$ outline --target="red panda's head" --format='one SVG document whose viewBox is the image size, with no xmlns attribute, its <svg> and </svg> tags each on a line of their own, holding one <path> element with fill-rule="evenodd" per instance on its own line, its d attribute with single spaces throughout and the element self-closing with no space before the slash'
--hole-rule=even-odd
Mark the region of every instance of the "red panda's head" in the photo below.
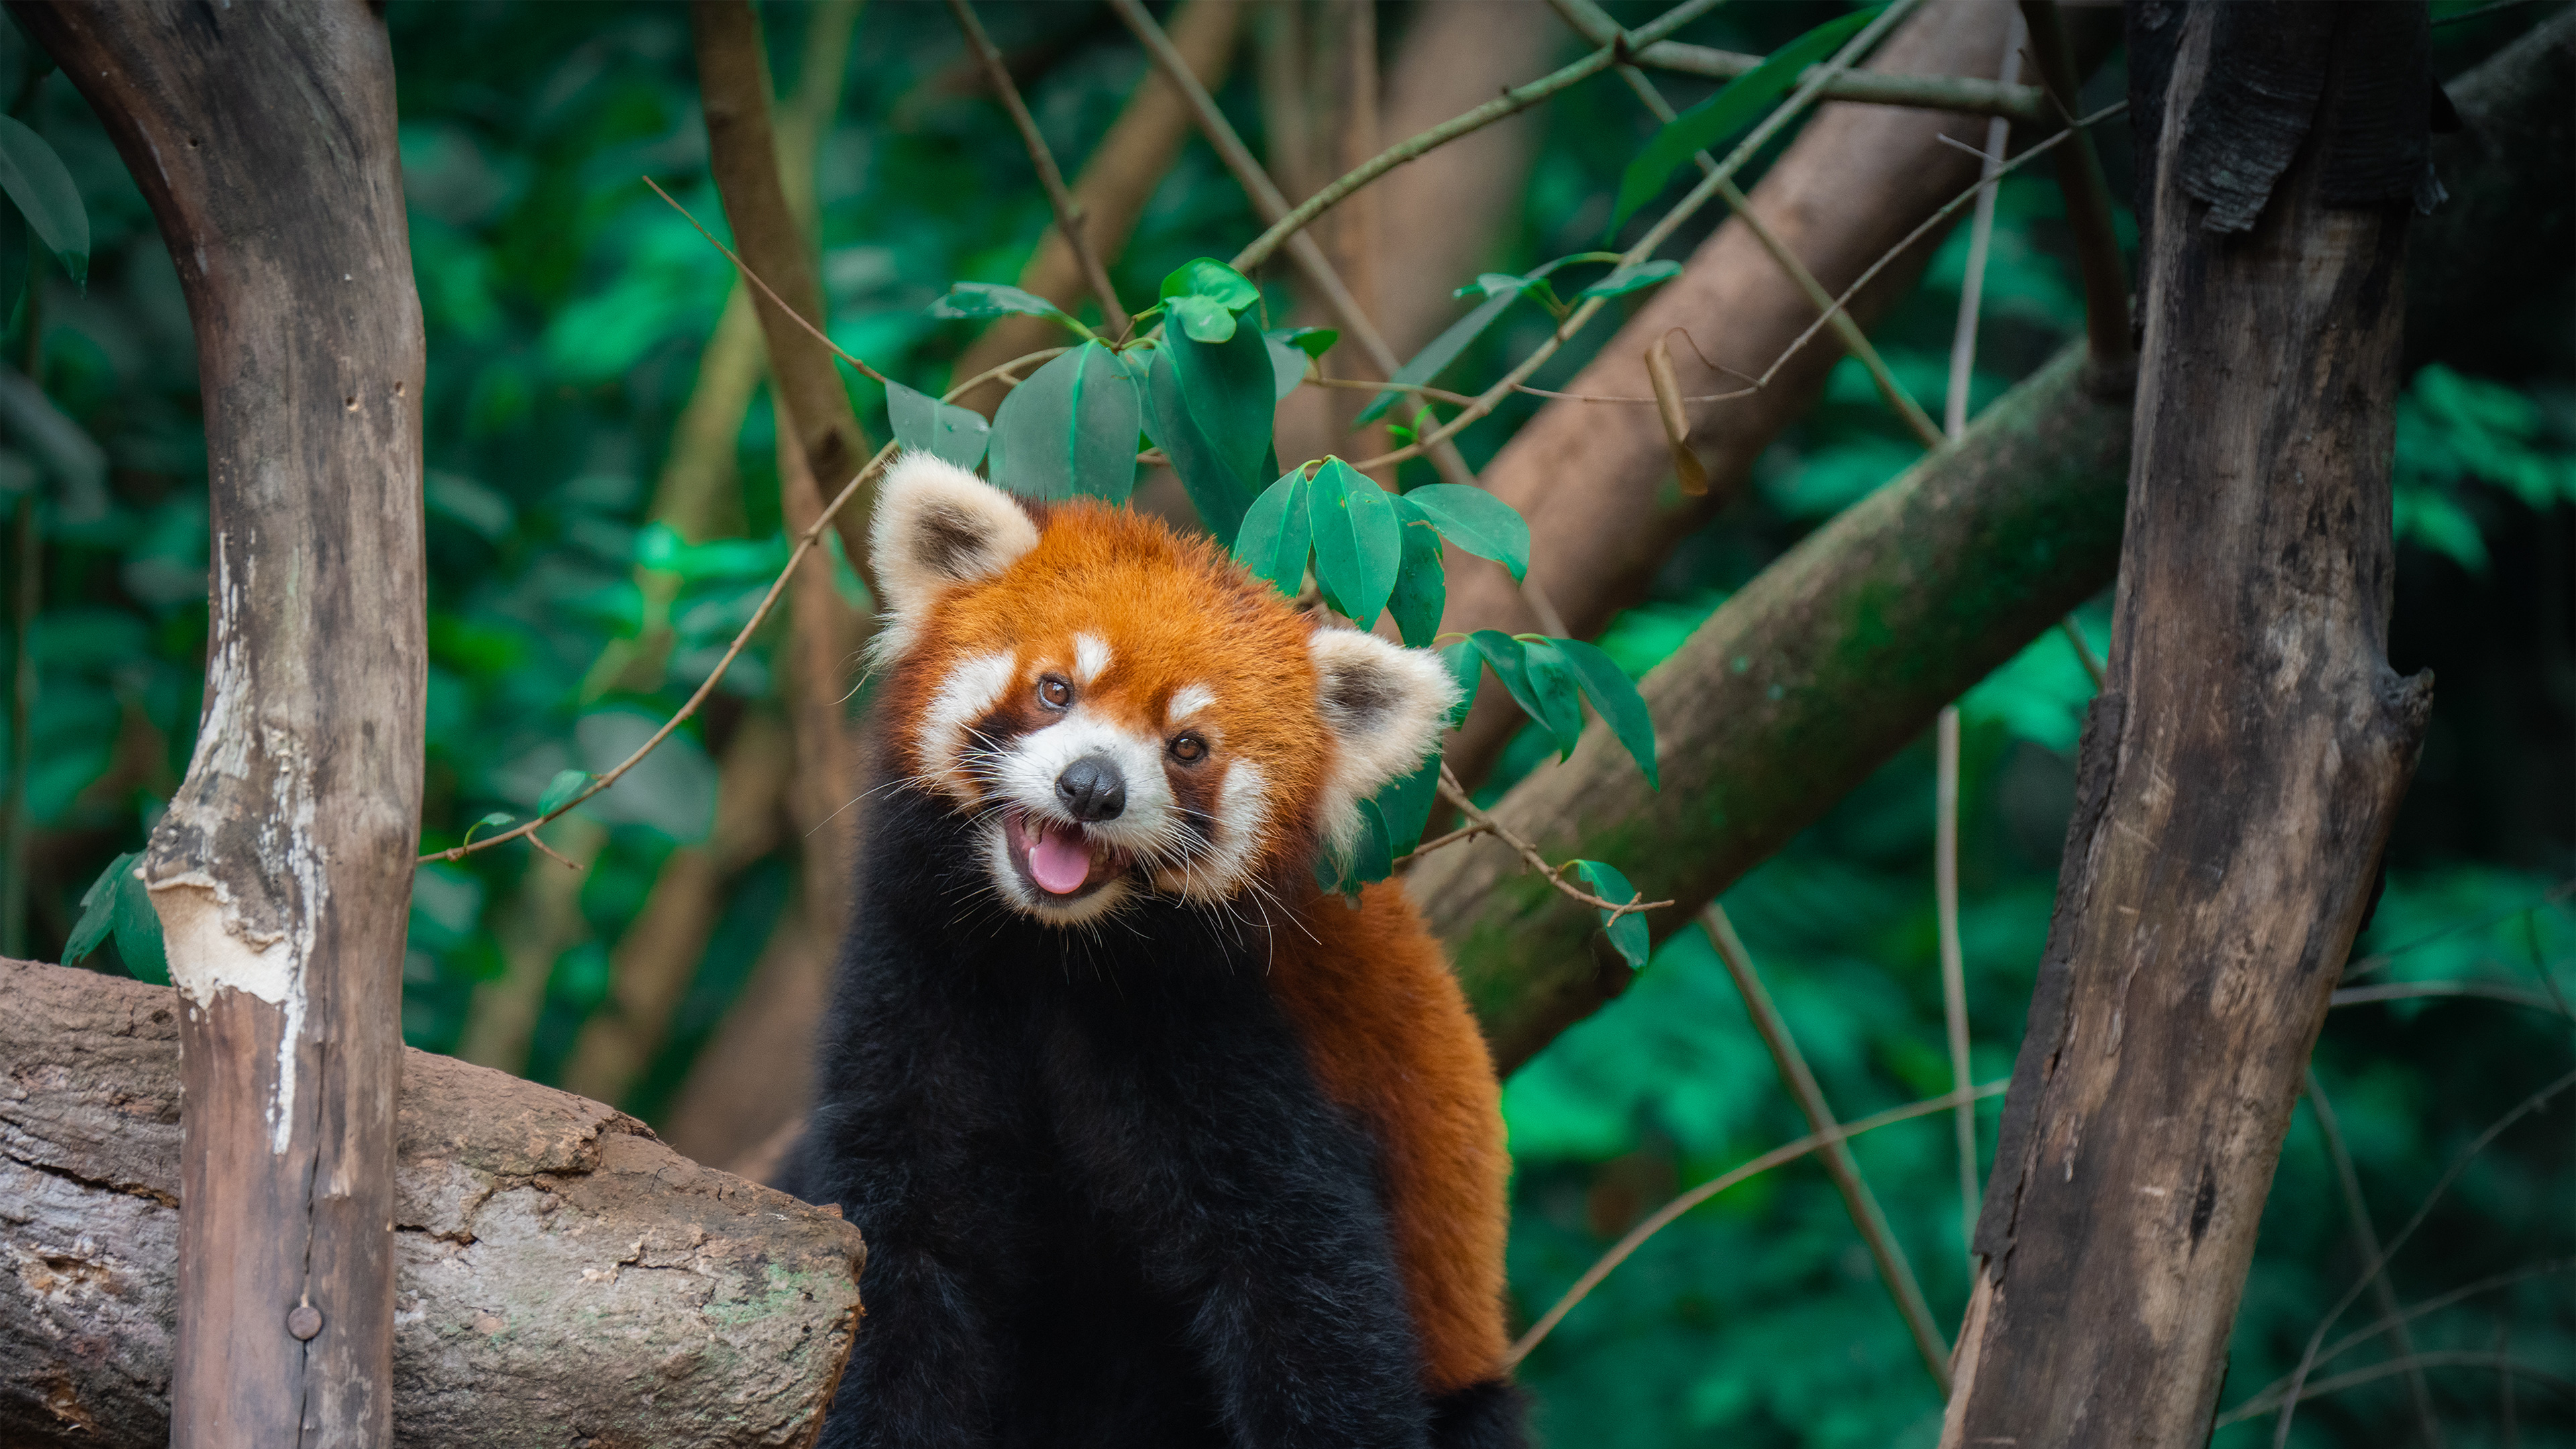
<svg viewBox="0 0 2576 1449">
<path fill-rule="evenodd" d="M 1346 845 L 1359 827 L 1358 802 L 1428 757 L 1459 691 L 1439 658 L 1345 628 L 1319 628 L 1206 540 L 1184 540 L 1156 521 L 1086 500 L 1026 506 L 956 466 L 916 452 L 895 463 L 879 495 L 870 552 L 886 617 L 875 651 L 887 674 L 883 714 L 894 771 L 953 805 L 1000 898 L 1025 914 L 1060 926 L 1100 919 L 1129 901 L 1154 895 L 1209 905 L 1308 869 L 1322 844 Z"/>
</svg>

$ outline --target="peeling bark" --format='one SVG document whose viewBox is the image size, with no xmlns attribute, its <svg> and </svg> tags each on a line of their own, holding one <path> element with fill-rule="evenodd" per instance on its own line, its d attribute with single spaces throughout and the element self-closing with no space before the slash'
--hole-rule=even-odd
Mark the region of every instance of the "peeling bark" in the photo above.
<svg viewBox="0 0 2576 1449">
<path fill-rule="evenodd" d="M 598 1104 L 435 1055 L 410 1052 L 405 1068 L 389 1201 L 396 1281 L 391 1339 L 391 1433 L 407 1449 L 530 1449 L 803 1444 L 818 1427 L 856 1328 L 860 1235 L 836 1215 L 695 1164 L 664 1147 L 639 1123 Z M 0 1444 L 144 1449 L 169 1442 L 179 1226 L 179 997 L 175 991 L 42 964 L 0 961 L 0 1200 Z"/>
<path fill-rule="evenodd" d="M 399 967 L 419 824 L 426 658 L 419 405 L 425 362 L 397 153 L 392 62 L 382 22 L 359 0 L 301 0 L 227 10 L 166 0 L 108 8 L 20 4 L 15 15 L 92 105 L 150 204 L 176 267 L 194 326 L 207 435 L 214 588 L 205 708 L 192 761 L 138 868 L 163 922 L 171 973 L 184 992 L 187 1090 L 176 1359 L 179 1446 L 386 1443 L 394 1268 L 388 1222 L 399 1055 Z"/>
</svg>

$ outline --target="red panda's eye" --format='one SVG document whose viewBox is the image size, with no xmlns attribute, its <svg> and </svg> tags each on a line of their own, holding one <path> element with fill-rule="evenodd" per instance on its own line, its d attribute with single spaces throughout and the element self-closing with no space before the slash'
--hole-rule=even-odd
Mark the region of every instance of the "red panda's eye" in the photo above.
<svg viewBox="0 0 2576 1449">
<path fill-rule="evenodd" d="M 1060 676 L 1048 675 L 1041 678 L 1038 685 L 1039 698 L 1044 705 L 1053 709 L 1061 710 L 1069 707 L 1073 694 L 1071 685 Z"/>
<path fill-rule="evenodd" d="M 1196 734 L 1183 734 L 1173 739 L 1168 748 L 1173 757 L 1184 764 L 1196 763 L 1206 755 L 1207 747 L 1204 741 Z"/>
</svg>

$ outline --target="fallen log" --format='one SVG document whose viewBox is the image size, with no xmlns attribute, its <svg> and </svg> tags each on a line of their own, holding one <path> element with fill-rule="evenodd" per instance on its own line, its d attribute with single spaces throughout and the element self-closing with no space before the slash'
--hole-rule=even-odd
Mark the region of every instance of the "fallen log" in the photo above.
<svg viewBox="0 0 2576 1449">
<path fill-rule="evenodd" d="M 407 1051 L 397 1118 L 392 1430 L 405 1449 L 533 1449 L 806 1444 L 833 1392 L 857 1324 L 860 1234 L 837 1215 L 680 1158 L 635 1120 L 596 1103 L 443 1057 Z M 0 1445 L 143 1449 L 168 1443 L 179 1213 L 178 995 L 172 990 L 44 964 L 0 961 L 0 1220 Z"/>
</svg>

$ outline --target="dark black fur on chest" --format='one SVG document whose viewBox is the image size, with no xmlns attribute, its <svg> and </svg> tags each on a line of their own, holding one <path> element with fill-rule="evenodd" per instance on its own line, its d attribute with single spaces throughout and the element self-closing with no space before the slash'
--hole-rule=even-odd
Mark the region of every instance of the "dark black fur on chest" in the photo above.
<svg viewBox="0 0 2576 1449">
<path fill-rule="evenodd" d="M 1373 1143 L 1321 1093 L 1266 981 L 1267 936 L 1226 913 L 1150 901 L 1083 930 L 1041 927 L 995 901 L 965 823 L 941 801 L 900 788 L 877 809 L 819 1070 L 818 1102 L 790 1184 L 810 1201 L 838 1203 L 866 1236 L 865 1317 L 824 1445 L 1421 1446 L 1430 1416 L 1378 1190 Z"/>
</svg>

